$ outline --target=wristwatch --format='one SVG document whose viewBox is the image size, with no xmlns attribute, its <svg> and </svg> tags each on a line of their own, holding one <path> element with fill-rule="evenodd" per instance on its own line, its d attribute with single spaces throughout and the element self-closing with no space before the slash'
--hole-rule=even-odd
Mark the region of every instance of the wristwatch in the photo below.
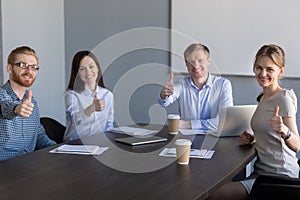
<svg viewBox="0 0 300 200">
<path fill-rule="evenodd" d="M 282 138 L 285 140 L 289 139 L 291 136 L 291 132 L 289 128 L 286 134 L 284 132 L 280 132 Z"/>
</svg>

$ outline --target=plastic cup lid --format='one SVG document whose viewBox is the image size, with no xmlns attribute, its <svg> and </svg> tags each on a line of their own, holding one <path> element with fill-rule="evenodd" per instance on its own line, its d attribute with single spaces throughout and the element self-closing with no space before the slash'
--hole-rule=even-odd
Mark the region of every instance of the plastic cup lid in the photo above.
<svg viewBox="0 0 300 200">
<path fill-rule="evenodd" d="M 168 117 L 168 119 L 180 119 L 180 116 L 177 114 L 169 114 Z"/>
<path fill-rule="evenodd" d="M 176 145 L 191 145 L 192 143 L 190 140 L 186 139 L 177 139 L 175 142 Z"/>
</svg>

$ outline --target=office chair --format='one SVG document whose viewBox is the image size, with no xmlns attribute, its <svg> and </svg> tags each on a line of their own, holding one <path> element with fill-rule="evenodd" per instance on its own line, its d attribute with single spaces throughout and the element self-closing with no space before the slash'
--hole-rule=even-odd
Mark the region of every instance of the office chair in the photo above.
<svg viewBox="0 0 300 200">
<path fill-rule="evenodd" d="M 63 138 L 66 127 L 54 119 L 49 117 L 41 117 L 40 120 L 41 123 L 45 129 L 46 133 L 49 138 L 53 140 L 57 143 L 61 143 L 63 142 Z"/>
<path fill-rule="evenodd" d="M 270 199 L 274 200 L 278 199 L 291 200 L 299 200 L 300 198 L 300 179 L 298 178 L 293 178 L 278 176 L 259 176 L 255 181 L 255 182 L 250 193 L 250 195 L 249 200 L 263 200 Z"/>
</svg>

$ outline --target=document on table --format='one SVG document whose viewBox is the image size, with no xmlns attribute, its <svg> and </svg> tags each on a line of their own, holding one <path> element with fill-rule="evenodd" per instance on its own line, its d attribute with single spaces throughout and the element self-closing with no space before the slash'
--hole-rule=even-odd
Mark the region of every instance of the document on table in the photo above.
<svg viewBox="0 0 300 200">
<path fill-rule="evenodd" d="M 211 159 L 215 151 L 214 150 L 198 149 L 191 149 L 190 152 L 190 158 L 196 158 Z M 159 156 L 166 157 L 176 157 L 176 148 L 166 148 L 164 149 L 163 149 L 159 155 Z"/>
<path fill-rule="evenodd" d="M 209 130 L 203 130 L 187 129 L 179 129 L 180 132 L 184 135 L 204 135 L 210 133 L 215 132 L 217 131 Z"/>
<path fill-rule="evenodd" d="M 108 131 L 109 132 L 116 133 L 125 134 L 133 136 L 143 136 L 152 135 L 158 132 L 154 130 L 145 129 L 141 128 L 130 127 L 126 126 L 122 126 L 120 127 L 114 128 Z"/>
<path fill-rule="evenodd" d="M 110 147 L 101 147 L 94 145 L 72 145 L 64 144 L 48 152 L 51 153 L 56 153 L 71 154 L 88 155 L 99 155 L 101 154 L 109 148 Z"/>
</svg>

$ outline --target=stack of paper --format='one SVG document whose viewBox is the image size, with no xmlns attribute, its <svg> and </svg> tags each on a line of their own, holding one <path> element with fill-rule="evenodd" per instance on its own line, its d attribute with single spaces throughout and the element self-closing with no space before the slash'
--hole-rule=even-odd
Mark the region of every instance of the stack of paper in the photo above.
<svg viewBox="0 0 300 200">
<path fill-rule="evenodd" d="M 213 133 L 217 131 L 211 130 L 204 130 L 188 129 L 180 129 L 179 131 L 184 135 L 204 135 L 209 133 Z"/>
<path fill-rule="evenodd" d="M 145 129 L 141 128 L 130 127 L 124 126 L 120 126 L 122 127 L 118 127 L 110 130 L 109 132 L 115 133 L 128 134 L 126 135 L 137 136 L 143 136 L 150 135 L 158 132 L 154 130 Z"/>
<path fill-rule="evenodd" d="M 108 147 L 101 147 L 93 145 L 70 145 L 64 144 L 50 151 L 50 153 L 56 153 L 73 154 L 90 155 L 99 155 L 108 149 Z"/>
<path fill-rule="evenodd" d="M 190 158 L 198 158 L 211 159 L 214 153 L 214 150 L 198 149 L 191 149 L 190 152 Z M 176 157 L 176 148 L 166 148 L 162 150 L 162 151 L 159 155 L 159 156 L 166 157 Z"/>
</svg>

